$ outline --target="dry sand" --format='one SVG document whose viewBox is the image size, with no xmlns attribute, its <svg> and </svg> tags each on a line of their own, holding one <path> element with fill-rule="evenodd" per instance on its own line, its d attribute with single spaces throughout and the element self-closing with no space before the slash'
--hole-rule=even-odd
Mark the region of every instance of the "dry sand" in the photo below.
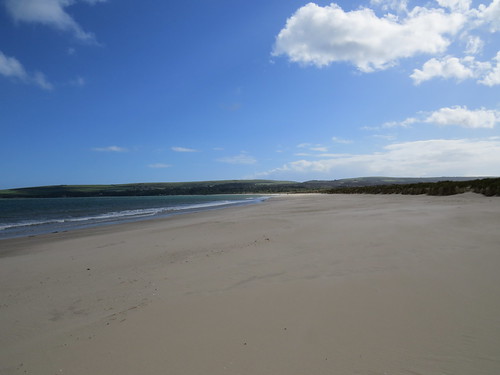
<svg viewBox="0 0 500 375">
<path fill-rule="evenodd" d="M 0 374 L 60 374 L 91 375 L 224 374 L 317 374 L 500 375 L 500 199 L 471 194 L 448 197 L 406 196 L 321 195 L 277 197 L 258 205 L 185 215 L 159 220 L 18 239 L 0 241 Z"/>
</svg>

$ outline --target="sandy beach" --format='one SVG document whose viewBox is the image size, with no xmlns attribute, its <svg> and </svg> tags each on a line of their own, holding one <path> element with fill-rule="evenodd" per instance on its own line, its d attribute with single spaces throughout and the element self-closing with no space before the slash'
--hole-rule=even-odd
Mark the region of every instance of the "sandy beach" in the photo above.
<svg viewBox="0 0 500 375">
<path fill-rule="evenodd" d="M 325 195 L 276 196 L 261 204 L 176 216 L 171 218 L 0 241 L 0 375 L 28 374 L 41 375 L 68 374 L 74 375 L 241 374 L 301 375 L 305 374 L 406 375 L 500 375 L 500 199 L 469 193 L 450 197 L 409 196 Z"/>
</svg>

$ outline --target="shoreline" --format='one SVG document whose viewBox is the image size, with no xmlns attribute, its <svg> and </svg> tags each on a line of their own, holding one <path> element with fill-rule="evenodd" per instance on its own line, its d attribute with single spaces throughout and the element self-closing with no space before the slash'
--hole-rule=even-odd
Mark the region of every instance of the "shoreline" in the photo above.
<svg viewBox="0 0 500 375">
<path fill-rule="evenodd" d="M 500 372 L 500 355 L 498 275 L 500 232 L 500 200 L 471 193 L 446 197 L 342 195 L 279 195 L 257 204 L 46 235 L 1 240 L 0 269 L 1 300 L 0 313 L 0 374 L 76 374 L 119 375 L 171 373 L 176 374 L 304 374 L 358 373 L 363 374 L 490 374 Z"/>
<path fill-rule="evenodd" d="M 0 240 L 35 236 L 52 233 L 65 232 L 96 227 L 151 220 L 185 214 L 256 204 L 266 200 L 270 196 L 251 194 L 236 194 L 230 195 L 216 194 L 214 195 L 192 196 L 175 196 L 182 198 L 194 198 L 197 202 L 180 203 L 173 201 L 156 201 L 156 206 L 151 206 L 150 202 L 142 202 L 143 206 L 133 204 L 137 197 L 113 197 L 67 198 L 52 198 L 58 201 L 65 202 L 69 200 L 73 202 L 64 206 L 64 209 L 55 216 L 53 212 L 40 211 L 36 205 L 28 210 L 24 206 L 21 212 L 31 216 L 15 218 L 13 222 L 0 225 Z M 75 200 L 115 199 L 123 200 L 132 199 L 121 207 L 112 206 L 96 208 L 94 200 L 88 203 L 94 210 L 84 213 L 74 208 Z M 45 202 L 48 198 L 32 198 L 38 203 Z M 219 200 L 231 196 L 230 200 Z M 75 205 L 81 208 L 81 201 Z M 157 197 L 138 197 L 149 199 Z M 27 198 L 21 198 L 17 200 L 23 201 Z M 7 208 L 7 218 L 9 214 L 9 207 Z M 246 197 L 245 200 L 240 200 L 241 197 Z M 213 200 L 206 200 L 207 196 Z M 16 211 L 11 207 L 10 211 Z"/>
</svg>

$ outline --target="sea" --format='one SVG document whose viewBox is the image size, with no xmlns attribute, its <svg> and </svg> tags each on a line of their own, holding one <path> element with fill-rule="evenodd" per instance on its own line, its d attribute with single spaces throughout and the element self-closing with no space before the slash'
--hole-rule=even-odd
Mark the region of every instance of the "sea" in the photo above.
<svg viewBox="0 0 500 375">
<path fill-rule="evenodd" d="M 41 234 L 66 231 L 83 228 L 127 222 L 138 221 L 188 213 L 259 203 L 267 199 L 267 196 L 259 195 L 193 195 L 177 196 L 107 197 L 57 198 L 18 198 L 0 199 L 0 239 L 30 236 Z"/>
</svg>

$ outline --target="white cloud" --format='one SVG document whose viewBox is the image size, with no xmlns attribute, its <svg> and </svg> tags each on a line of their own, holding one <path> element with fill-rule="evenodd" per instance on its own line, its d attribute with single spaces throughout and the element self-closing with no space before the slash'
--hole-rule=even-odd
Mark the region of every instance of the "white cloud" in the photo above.
<svg viewBox="0 0 500 375">
<path fill-rule="evenodd" d="M 479 20 L 483 23 L 489 26 L 491 32 L 495 32 L 500 31 L 500 0 L 493 0 L 489 6 L 486 6 L 482 4 L 478 7 L 478 11 L 476 13 Z"/>
<path fill-rule="evenodd" d="M 499 111 L 482 108 L 474 110 L 470 110 L 465 106 L 455 106 L 453 107 L 445 107 L 432 112 L 422 112 L 416 117 L 411 117 L 399 122 L 392 122 L 383 124 L 383 128 L 396 127 L 408 127 L 413 124 L 418 123 L 426 123 L 441 126 L 458 126 L 473 129 L 486 128 L 490 129 L 494 128 L 496 124 L 500 123 L 500 113 Z"/>
<path fill-rule="evenodd" d="M 170 164 L 160 163 L 155 163 L 153 164 L 149 164 L 148 166 L 149 168 L 158 169 L 162 169 L 171 167 L 171 165 Z"/>
<path fill-rule="evenodd" d="M 325 154 L 320 154 L 315 156 L 326 158 L 332 158 L 347 157 L 351 156 L 351 154 L 345 153 L 323 153 Z"/>
<path fill-rule="evenodd" d="M 413 74 L 410 76 L 417 85 L 424 81 L 426 81 L 435 77 L 450 78 L 456 78 L 461 80 L 475 76 L 471 68 L 467 68 L 457 57 L 447 57 L 440 60 L 433 58 L 428 61 L 423 65 L 422 70 L 415 69 Z"/>
<path fill-rule="evenodd" d="M 472 55 L 477 54 L 482 51 L 482 50 L 484 46 L 484 42 L 480 37 L 468 35 L 467 38 L 467 42 L 465 52 L 468 55 Z"/>
<path fill-rule="evenodd" d="M 416 84 L 438 77 L 457 80 L 476 79 L 478 83 L 491 86 L 499 84 L 500 68 L 495 68 L 495 59 L 491 62 L 476 61 L 472 56 L 480 53 L 485 46 L 485 41 L 493 41 L 471 34 L 474 31 L 494 33 L 500 31 L 500 0 L 492 0 L 489 5 L 480 4 L 477 8 L 471 8 L 473 0 L 437 0 L 408 10 L 408 0 L 370 0 L 369 4 L 375 9 L 364 7 L 350 11 L 346 11 L 336 4 L 321 6 L 312 2 L 299 8 L 287 21 L 285 26 L 277 35 L 272 56 L 286 55 L 290 61 L 306 65 L 327 66 L 335 62 L 347 62 L 353 64 L 362 72 L 371 72 L 388 68 L 397 64 L 400 60 L 424 54 L 435 56 L 427 61 L 421 69 L 415 69 L 411 77 Z M 465 57 L 442 56 L 451 44 L 457 42 L 464 48 Z M 383 15 L 377 14 L 375 10 L 387 12 Z"/>
<path fill-rule="evenodd" d="M 385 140 L 388 141 L 393 141 L 397 139 L 398 138 L 394 135 L 388 134 L 376 134 L 372 136 L 372 137 Z"/>
<path fill-rule="evenodd" d="M 382 125 L 382 128 L 386 128 L 399 127 L 407 128 L 411 127 L 411 125 L 419 121 L 418 120 L 417 118 L 411 117 L 413 118 L 408 118 L 400 122 L 395 121 L 387 122 Z M 369 130 L 379 130 L 379 127 L 374 127 L 373 129 L 366 127 L 362 129 Z"/>
<path fill-rule="evenodd" d="M 500 123 L 500 112 L 492 110 L 489 110 L 482 108 L 478 110 L 469 110 L 465 107 L 456 106 L 449 108 L 442 108 L 432 113 L 426 118 L 425 117 L 424 122 L 445 126 L 452 125 L 460 126 L 466 128 L 494 128 L 496 124 Z"/>
<path fill-rule="evenodd" d="M 449 8 L 450 10 L 464 13 L 466 12 L 470 9 L 471 1 L 472 0 L 436 0 L 439 5 L 443 7 Z"/>
<path fill-rule="evenodd" d="M 93 33 L 85 32 L 77 22 L 64 9 L 76 3 L 78 0 L 6 0 L 5 3 L 6 8 L 11 17 L 17 22 L 40 23 L 60 30 L 72 32 L 75 37 L 83 41 L 92 42 L 96 42 Z M 82 1 L 92 5 L 106 0 L 84 0 Z"/>
<path fill-rule="evenodd" d="M 425 81 L 438 77 L 439 78 L 449 79 L 453 78 L 459 81 L 471 78 L 478 78 L 482 76 L 489 76 L 492 71 L 492 65 L 488 62 L 482 62 L 476 61 L 474 57 L 468 56 L 460 59 L 452 56 L 447 56 L 441 59 L 432 58 L 425 63 L 424 64 L 421 70 L 415 69 L 411 77 L 416 85 L 418 85 Z M 478 83 L 484 83 L 481 79 Z"/>
<path fill-rule="evenodd" d="M 198 150 L 189 148 L 181 147 L 171 147 L 171 151 L 172 150 L 176 152 L 198 152 Z"/>
<path fill-rule="evenodd" d="M 0 51 L 0 75 L 14 79 L 22 82 L 28 84 L 34 84 L 46 90 L 51 90 L 53 86 L 46 78 L 44 74 L 40 72 L 36 72 L 32 74 L 28 73 L 23 66 L 16 58 L 7 56 Z"/>
<path fill-rule="evenodd" d="M 332 137 L 332 141 L 336 143 L 343 144 L 349 144 L 354 143 L 350 140 L 349 140 L 337 137 Z"/>
<path fill-rule="evenodd" d="M 217 161 L 230 164 L 235 164 L 248 165 L 255 164 L 257 161 L 254 157 L 244 152 L 243 152 L 239 154 L 239 155 L 221 158 L 217 159 Z"/>
<path fill-rule="evenodd" d="M 394 10 L 398 12 L 407 12 L 408 0 L 370 0 L 370 3 L 372 6 L 379 7 L 383 10 L 386 11 L 390 10 Z"/>
<path fill-rule="evenodd" d="M 320 152 L 327 152 L 328 150 L 328 148 L 320 144 L 302 143 L 296 146 L 299 148 L 303 148 L 307 149 L 311 151 Z"/>
<path fill-rule="evenodd" d="M 499 174 L 500 156 L 500 139 L 496 137 L 485 139 L 461 139 L 453 140 L 441 139 L 396 143 L 384 147 L 382 151 L 369 154 L 342 155 L 338 157 L 319 160 L 300 160 L 288 163 L 281 167 L 258 175 L 258 177 L 303 179 L 316 179 L 320 178 L 329 179 L 347 177 L 376 175 L 417 177 L 428 176 L 494 176 Z"/>
<path fill-rule="evenodd" d="M 493 60 L 497 63 L 493 66 L 491 68 L 478 83 L 488 86 L 500 85 L 500 51 L 499 51 Z"/>
<path fill-rule="evenodd" d="M 116 146 L 110 146 L 106 147 L 97 147 L 92 149 L 93 151 L 102 152 L 126 152 L 129 150 L 127 149 L 122 147 Z"/>
<path fill-rule="evenodd" d="M 13 57 L 9 57 L 5 55 L 0 51 L 0 74 L 4 75 L 4 76 L 16 78 L 22 80 L 27 80 L 28 75 L 21 63 L 17 59 Z"/>
<path fill-rule="evenodd" d="M 53 85 L 48 81 L 43 73 L 39 72 L 35 72 L 33 75 L 32 79 L 35 84 L 46 90 L 51 90 L 53 89 Z"/>
<path fill-rule="evenodd" d="M 328 65 L 334 62 L 350 62 L 363 72 L 385 69 L 396 64 L 399 59 L 411 57 L 420 54 L 435 54 L 444 52 L 451 43 L 449 37 L 459 33 L 467 19 L 462 13 L 447 12 L 443 9 L 416 7 L 401 19 L 393 15 L 377 16 L 373 10 L 366 8 L 347 12 L 335 3 L 322 7 L 312 2 L 298 9 L 287 21 L 286 25 L 279 33 L 276 39 L 273 55 L 287 55 L 292 62 L 315 65 L 319 67 Z"/>
</svg>

